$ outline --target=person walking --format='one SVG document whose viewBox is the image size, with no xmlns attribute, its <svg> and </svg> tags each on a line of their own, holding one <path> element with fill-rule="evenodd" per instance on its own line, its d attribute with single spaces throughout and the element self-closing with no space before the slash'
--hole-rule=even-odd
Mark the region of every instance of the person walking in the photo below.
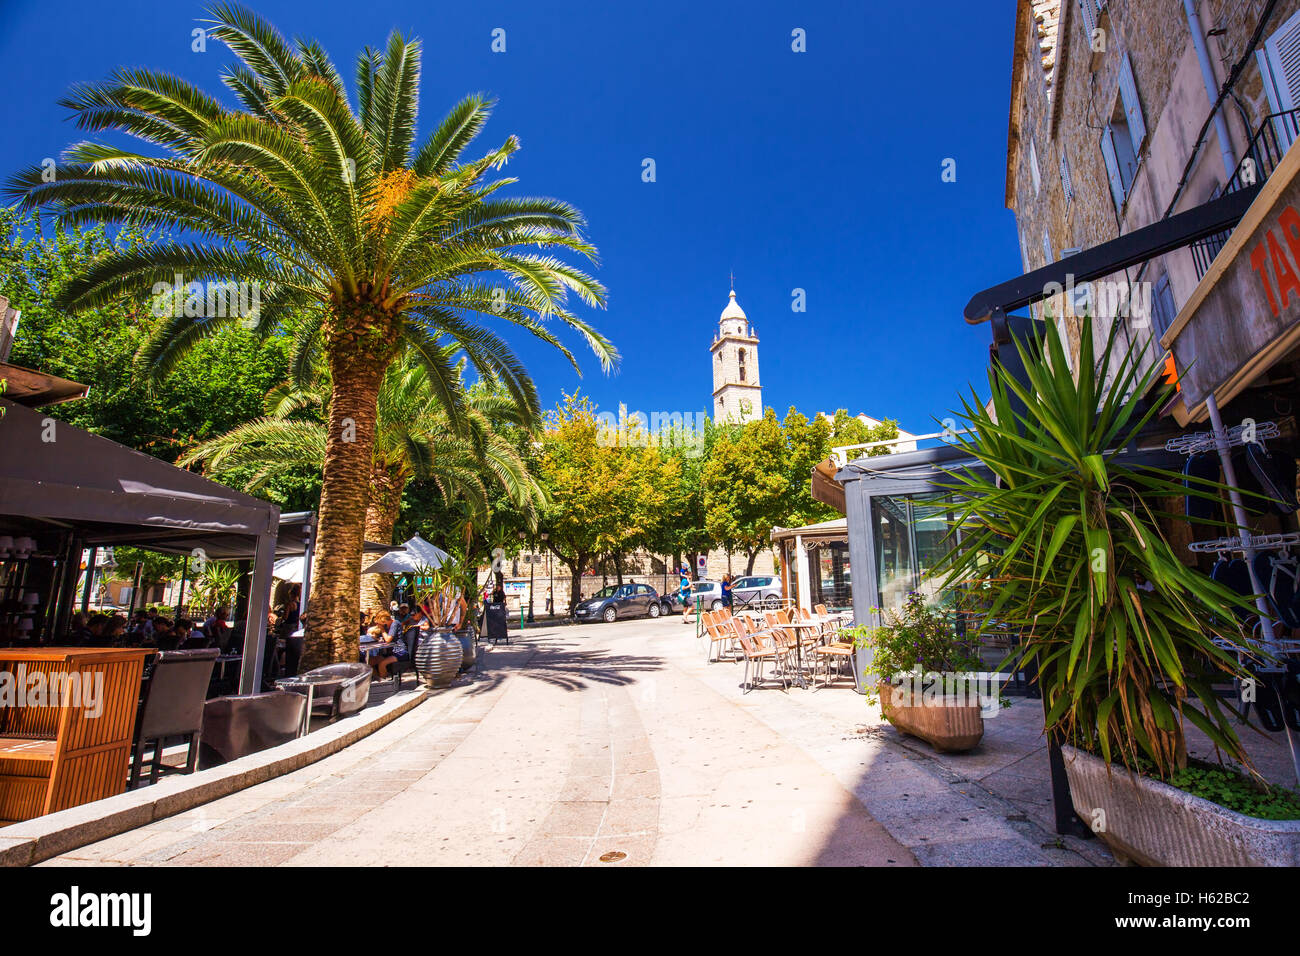
<svg viewBox="0 0 1300 956">
<path fill-rule="evenodd" d="M 732 609 L 732 579 L 731 574 L 727 573 L 723 575 L 721 583 L 721 598 L 723 606 L 729 611 Z"/>
<path fill-rule="evenodd" d="M 684 565 L 680 571 L 679 592 L 683 605 L 683 610 L 682 623 L 689 623 L 689 617 L 691 609 L 691 582 L 688 569 Z"/>
</svg>

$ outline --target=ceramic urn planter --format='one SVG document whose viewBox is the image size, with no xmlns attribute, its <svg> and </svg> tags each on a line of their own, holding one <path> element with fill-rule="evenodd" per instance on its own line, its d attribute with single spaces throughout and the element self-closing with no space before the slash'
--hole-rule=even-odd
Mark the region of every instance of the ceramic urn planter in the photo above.
<svg viewBox="0 0 1300 956">
<path fill-rule="evenodd" d="M 1246 816 L 1152 778 L 1137 775 L 1070 746 L 1062 748 L 1074 808 L 1080 819 L 1094 830 L 1121 863 L 1130 862 L 1151 866 L 1300 866 L 1300 820 L 1275 821 Z"/>
<path fill-rule="evenodd" d="M 446 688 L 459 672 L 463 653 L 462 645 L 453 630 L 435 630 L 430 633 L 428 637 L 422 638 L 415 651 L 416 667 L 425 684 L 434 688 Z"/>
<path fill-rule="evenodd" d="M 909 688 L 881 681 L 877 688 L 883 716 L 902 733 L 922 739 L 939 752 L 960 752 L 972 749 L 981 741 L 984 731 L 981 707 L 977 704 L 970 704 L 954 696 L 939 695 L 929 700 L 918 700 Z"/>
</svg>

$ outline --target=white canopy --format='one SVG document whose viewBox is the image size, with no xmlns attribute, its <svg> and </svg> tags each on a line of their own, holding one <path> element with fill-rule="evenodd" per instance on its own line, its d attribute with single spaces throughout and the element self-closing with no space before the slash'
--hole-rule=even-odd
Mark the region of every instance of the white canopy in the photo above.
<svg viewBox="0 0 1300 956">
<path fill-rule="evenodd" d="M 436 569 L 449 559 L 449 554 L 417 535 L 404 543 L 401 549 L 390 552 L 363 570 L 362 574 L 389 573 L 397 574 L 414 572 L 423 567 Z"/>
</svg>

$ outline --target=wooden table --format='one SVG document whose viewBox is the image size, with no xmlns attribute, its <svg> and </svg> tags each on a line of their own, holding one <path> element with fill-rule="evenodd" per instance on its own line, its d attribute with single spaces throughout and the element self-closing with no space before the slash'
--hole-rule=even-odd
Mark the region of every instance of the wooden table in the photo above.
<svg viewBox="0 0 1300 956">
<path fill-rule="evenodd" d="M 0 648 L 0 824 L 24 820 L 122 793 L 125 789 L 140 692 L 143 663 L 152 649 L 44 647 L 40 648 Z"/>
</svg>

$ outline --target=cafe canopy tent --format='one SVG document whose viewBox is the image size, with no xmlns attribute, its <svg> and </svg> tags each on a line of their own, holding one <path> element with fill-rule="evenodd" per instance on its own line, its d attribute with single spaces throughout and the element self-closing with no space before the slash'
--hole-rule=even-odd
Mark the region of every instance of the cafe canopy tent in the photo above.
<svg viewBox="0 0 1300 956">
<path fill-rule="evenodd" d="M 48 601 L 58 602 L 50 618 L 59 634 L 71 618 L 82 548 L 128 545 L 207 559 L 253 559 L 246 620 L 253 626 L 245 636 L 241 691 L 249 694 L 258 688 L 266 629 L 266 605 L 275 554 L 302 551 L 302 533 L 281 535 L 279 507 L 232 490 L 210 480 L 8 400 L 0 401 L 0 533 L 34 537 L 38 554 L 53 555 L 58 566 Z"/>
</svg>

